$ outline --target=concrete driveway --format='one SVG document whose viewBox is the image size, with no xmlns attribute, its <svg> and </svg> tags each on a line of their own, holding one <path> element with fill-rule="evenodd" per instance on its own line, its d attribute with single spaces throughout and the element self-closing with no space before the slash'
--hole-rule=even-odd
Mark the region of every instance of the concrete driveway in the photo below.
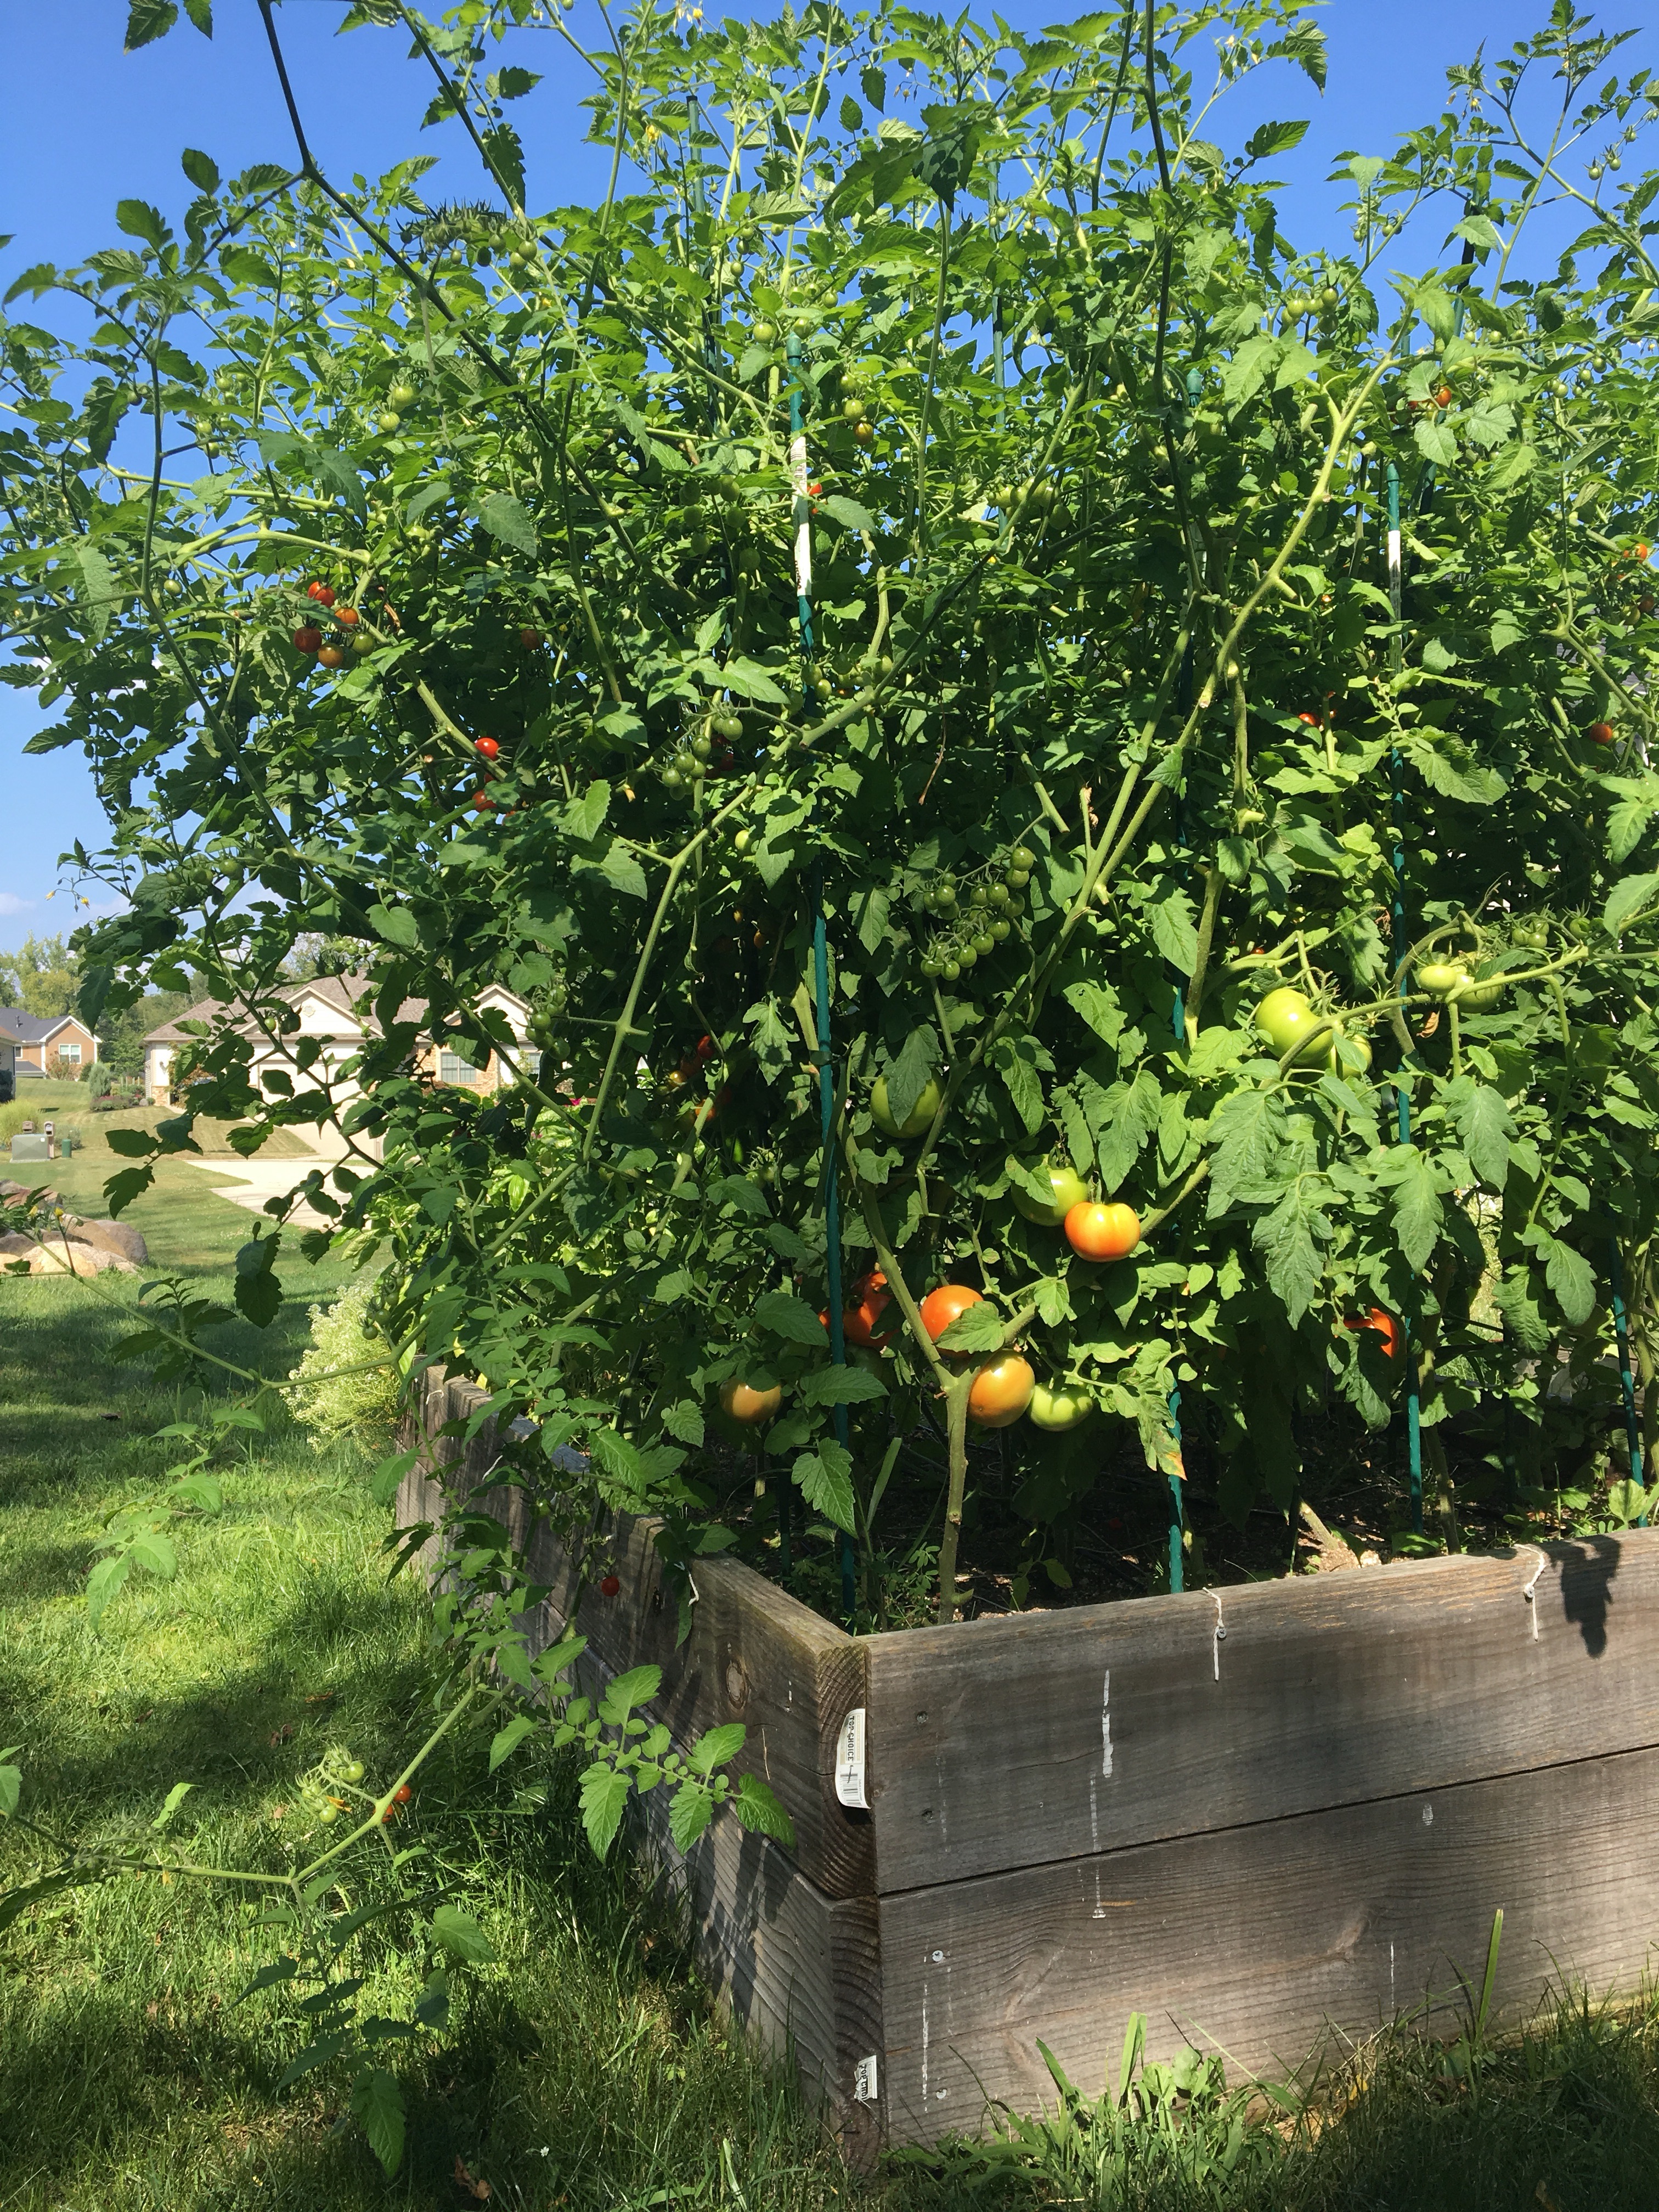
<svg viewBox="0 0 1659 2212">
<path fill-rule="evenodd" d="M 185 1155 L 185 1164 L 211 1177 L 215 1194 L 256 1214 L 263 1216 L 267 1200 L 284 1195 L 302 1184 L 314 1166 L 330 1167 L 333 1163 L 325 1157 L 313 1160 L 234 1160 L 192 1158 Z M 335 1225 L 310 1205 L 302 1204 L 288 1218 L 294 1225 L 307 1228 L 331 1227 Z"/>
</svg>

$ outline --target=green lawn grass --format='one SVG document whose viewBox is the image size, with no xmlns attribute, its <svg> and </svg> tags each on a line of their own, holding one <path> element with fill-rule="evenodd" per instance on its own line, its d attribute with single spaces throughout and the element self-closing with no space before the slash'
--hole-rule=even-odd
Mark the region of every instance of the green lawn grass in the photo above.
<svg viewBox="0 0 1659 2212">
<path fill-rule="evenodd" d="M 786 2073 L 728 2034 L 691 1968 L 671 1911 L 623 1860 L 599 1868 L 580 1837 L 570 1769 L 553 1762 L 486 1776 L 487 1729 L 423 1778 L 409 1838 L 434 1855 L 498 1954 L 471 1976 L 451 2029 L 404 2061 L 411 2129 L 403 2170 L 387 2183 L 325 2070 L 278 2097 L 274 2086 L 299 2037 L 274 1996 L 234 2001 L 269 1947 L 245 1905 L 217 1887 L 132 1877 L 46 1900 L 0 1938 L 0 2197 L 9 2212 L 346 2212 L 474 2204 L 456 2165 L 516 2212 L 634 2212 L 694 2206 L 801 2212 L 874 2202 L 885 2212 L 1073 2205 L 1147 2212 L 1652 2212 L 1659 2194 L 1659 2011 L 1557 2018 L 1492 2058 L 1474 2087 L 1403 2038 L 1367 2056 L 1367 2087 L 1340 2118 L 1272 2141 L 1250 2179 L 1204 2185 L 1157 2129 L 1139 2130 L 1100 2182 L 1058 2149 L 995 2175 L 968 2154 L 866 2184 L 850 2179 Z M 386 1528 L 349 1447 L 320 1454 L 282 1420 L 225 1468 L 225 1511 L 185 1532 L 173 1580 L 135 1579 L 92 1631 L 81 1593 L 103 1517 L 155 1481 L 166 1455 L 149 1437 L 177 1403 L 107 1355 L 131 1318 L 132 1279 L 0 1280 L 0 1743 L 21 1744 L 27 1811 L 84 1838 L 143 1840 L 167 1790 L 190 1780 L 176 1840 L 202 1862 L 275 1867 L 295 1835 L 297 1780 L 329 1746 L 348 1744 L 377 1779 L 424 1727 L 427 1600 L 410 1578 L 386 1579 Z M 169 1162 L 132 1212 L 156 1261 L 222 1298 L 248 1216 L 211 1194 L 199 1173 Z M 233 1323 L 217 1340 L 228 1357 L 282 1373 L 301 1346 L 307 1304 L 338 1290 L 342 1268 L 288 1261 L 289 1302 L 270 1333 Z M 420 1984 L 422 1960 L 386 1940 L 362 1968 L 392 2010 Z M 0 1827 L 0 1887 L 27 1874 L 33 1850 L 21 1832 Z"/>
</svg>

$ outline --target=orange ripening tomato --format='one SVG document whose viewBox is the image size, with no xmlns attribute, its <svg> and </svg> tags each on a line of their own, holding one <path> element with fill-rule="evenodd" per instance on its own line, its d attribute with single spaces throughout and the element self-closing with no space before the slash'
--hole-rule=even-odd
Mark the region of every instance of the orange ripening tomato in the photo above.
<svg viewBox="0 0 1659 2212">
<path fill-rule="evenodd" d="M 1035 1371 L 1024 1358 L 1010 1352 L 993 1359 L 978 1370 L 969 1390 L 969 1417 L 983 1427 L 1000 1428 L 1010 1425 L 1026 1413 L 1035 1389 Z"/>
<path fill-rule="evenodd" d="M 720 1388 L 720 1401 L 722 1408 L 730 1418 L 744 1425 L 756 1425 L 772 1418 L 781 1407 L 782 1393 L 781 1385 L 775 1385 L 769 1390 L 757 1390 L 734 1376 L 727 1380 Z"/>
<path fill-rule="evenodd" d="M 337 607 L 335 611 L 335 619 L 341 624 L 347 627 L 356 626 L 360 622 L 360 613 L 355 607 Z"/>
<path fill-rule="evenodd" d="M 935 1289 L 922 1301 L 920 1310 L 921 1320 L 930 1337 L 936 1341 L 961 1314 L 969 1307 L 982 1301 L 982 1294 L 969 1286 L 955 1284 L 945 1284 Z"/>
<path fill-rule="evenodd" d="M 319 649 L 316 657 L 320 665 L 331 669 L 339 667 L 343 664 L 344 657 L 343 652 L 337 646 L 325 645 Z"/>
<path fill-rule="evenodd" d="M 1068 1241 L 1079 1254 L 1091 1260 L 1115 1260 L 1128 1255 L 1140 1242 L 1140 1222 L 1133 1208 L 1123 1203 L 1085 1202 L 1073 1207 L 1066 1217 L 1065 1228 Z"/>
<path fill-rule="evenodd" d="M 892 1298 L 882 1271 L 874 1270 L 853 1286 L 859 1305 L 843 1315 L 843 1330 L 848 1341 L 859 1346 L 881 1348 L 891 1341 L 896 1330 L 890 1328 L 878 1335 L 877 1330 Z"/>
<path fill-rule="evenodd" d="M 1379 1337 L 1385 1356 L 1391 1360 L 1398 1357 L 1402 1347 L 1401 1332 L 1396 1318 L 1380 1307 L 1372 1307 L 1364 1316 L 1350 1317 L 1343 1324 L 1350 1331 L 1372 1331 Z"/>
<path fill-rule="evenodd" d="M 1301 724 L 1312 727 L 1320 727 L 1320 717 L 1310 712 L 1304 711 L 1298 713 L 1297 719 Z"/>
<path fill-rule="evenodd" d="M 1610 745 L 1617 741 L 1616 732 L 1612 725 L 1605 721 L 1598 721 L 1589 726 L 1587 734 L 1591 741 L 1600 745 Z"/>
</svg>

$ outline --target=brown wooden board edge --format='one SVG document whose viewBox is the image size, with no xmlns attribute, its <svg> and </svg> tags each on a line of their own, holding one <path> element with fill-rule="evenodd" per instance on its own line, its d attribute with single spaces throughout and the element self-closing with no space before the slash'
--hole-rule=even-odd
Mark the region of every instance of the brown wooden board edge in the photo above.
<svg viewBox="0 0 1659 2212">
<path fill-rule="evenodd" d="M 435 1481 L 453 1498 L 468 1485 L 477 1506 L 501 1522 L 518 1546 L 527 1547 L 534 1579 L 546 1589 L 544 1634 L 574 1627 L 611 1674 L 647 1663 L 662 1668 L 663 1691 L 647 1710 L 686 1743 L 708 1728 L 738 1721 L 749 1733 L 732 1770 L 766 1778 L 784 1803 L 797 1829 L 796 1860 L 803 1875 L 831 1897 L 866 1896 L 875 1890 L 874 1828 L 867 1810 L 843 1804 L 836 1790 L 837 1748 L 848 1716 L 864 1706 L 864 1639 L 854 1638 L 740 1562 L 718 1555 L 692 1562 L 692 1628 L 685 1644 L 677 1643 L 678 1601 L 655 1540 L 660 1524 L 649 1517 L 618 1516 L 604 1539 L 602 1556 L 617 1575 L 620 1589 L 607 1600 L 592 1579 L 583 1581 L 545 1521 L 532 1529 L 529 1501 L 522 1488 L 490 1482 L 501 1453 L 493 1420 L 459 1454 L 456 1440 L 435 1435 L 447 1421 L 468 1419 L 488 1400 L 477 1385 L 432 1370 L 422 1401 L 419 1432 L 433 1443 L 406 1488 L 409 1522 L 436 1518 L 430 1491 L 416 1510 L 415 1480 Z"/>
</svg>

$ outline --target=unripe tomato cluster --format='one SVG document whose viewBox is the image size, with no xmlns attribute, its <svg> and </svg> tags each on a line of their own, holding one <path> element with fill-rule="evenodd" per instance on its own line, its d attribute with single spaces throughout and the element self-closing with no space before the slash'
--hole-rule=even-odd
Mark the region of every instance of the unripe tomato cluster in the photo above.
<svg viewBox="0 0 1659 2212">
<path fill-rule="evenodd" d="M 1029 847 L 1012 847 L 1000 873 L 988 868 L 960 881 L 952 872 L 939 875 L 922 895 L 924 910 L 939 918 L 944 927 L 933 933 L 921 963 L 922 975 L 953 982 L 1009 938 L 1027 911 L 1022 895 L 1029 885 L 1036 857 Z"/>
<path fill-rule="evenodd" d="M 1364 1037 L 1349 1034 L 1336 1017 L 1316 1009 L 1305 994 L 1291 987 L 1281 987 L 1269 993 L 1257 1006 L 1255 1016 L 1256 1029 L 1279 1060 L 1290 1054 L 1291 1068 L 1322 1067 L 1339 1076 L 1345 1071 L 1344 1054 L 1357 1055 L 1361 1073 L 1370 1066 L 1371 1048 Z"/>
</svg>

